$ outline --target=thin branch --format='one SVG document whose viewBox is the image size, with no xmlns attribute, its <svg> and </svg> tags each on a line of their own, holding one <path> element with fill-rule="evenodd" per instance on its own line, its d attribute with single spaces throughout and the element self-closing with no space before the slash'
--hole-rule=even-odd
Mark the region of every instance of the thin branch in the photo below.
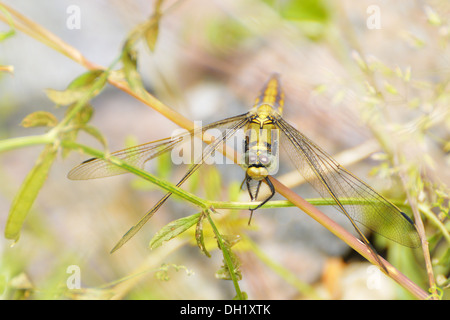
<svg viewBox="0 0 450 320">
<path fill-rule="evenodd" d="M 366 246 L 362 242 L 347 231 L 346 230 L 301 197 L 272 177 L 271 176 L 271 181 L 279 193 L 317 221 L 342 240 L 372 263 L 379 266 L 381 271 L 386 273 Z M 418 286 L 383 258 L 379 256 L 379 258 L 388 271 L 387 275 L 419 299 L 426 299 L 429 297 L 428 293 Z"/>
</svg>

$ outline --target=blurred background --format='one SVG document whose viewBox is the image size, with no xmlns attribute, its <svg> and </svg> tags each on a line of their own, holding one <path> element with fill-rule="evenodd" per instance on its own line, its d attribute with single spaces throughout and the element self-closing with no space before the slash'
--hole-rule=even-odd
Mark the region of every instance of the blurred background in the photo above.
<svg viewBox="0 0 450 320">
<path fill-rule="evenodd" d="M 143 42 L 139 49 L 139 71 L 148 90 L 161 101 L 189 119 L 208 123 L 248 111 L 261 88 L 271 73 L 280 72 L 286 98 L 284 118 L 372 187 L 390 199 L 406 200 L 405 186 L 420 203 L 426 203 L 448 231 L 448 207 L 449 159 L 450 2 L 444 0 L 406 1 L 247 0 L 243 1 L 163 1 L 158 38 L 153 52 Z M 229 299 L 236 295 L 231 281 L 217 279 L 215 275 L 224 262 L 212 239 L 207 244 L 212 256 L 208 258 L 197 248 L 192 230 L 154 250 L 148 250 L 148 243 L 155 233 L 172 220 L 197 213 L 199 209 L 175 199 L 168 201 L 130 242 L 112 255 L 109 251 L 128 229 L 163 196 L 164 192 L 129 175 L 86 181 L 71 181 L 66 178 L 67 171 L 89 157 L 73 151 L 67 158 L 58 157 L 24 224 L 20 240 L 12 246 L 10 241 L 0 236 L 0 296 L 6 299 L 26 298 Z M 297 208 L 259 209 L 254 215 L 251 226 L 247 227 L 248 211 L 241 211 L 228 216 L 225 209 L 217 218 L 220 226 L 245 239 L 233 248 L 240 261 L 241 288 L 252 299 L 386 299 L 411 298 L 398 285 L 375 270 L 340 240 Z M 117 58 L 130 31 L 152 15 L 155 2 L 142 0 L 76 1 L 72 0 L 14 1 L 1 1 L 51 32 L 81 52 L 90 62 L 107 67 Z M 52 112 L 61 120 L 66 108 L 57 108 L 46 96 L 44 89 L 64 90 L 86 68 L 19 31 L 0 43 L 0 65 L 14 65 L 14 74 L 0 73 L 0 140 L 44 133 L 44 128 L 22 128 L 19 123 L 27 114 L 39 110 Z M 103 133 L 112 151 L 170 136 L 177 125 L 124 92 L 110 85 L 91 102 L 95 110 L 91 123 Z M 4 230 L 13 197 L 42 150 L 42 145 L 0 153 L 0 229 Z M 200 196 L 226 201 L 235 196 L 245 174 L 237 165 L 205 166 L 187 189 Z M 422 251 L 403 248 L 368 234 L 378 251 L 426 290 L 428 284 Z M 435 266 L 435 278 L 445 287 L 448 275 L 448 243 L 439 236 L 433 245 L 433 258 L 447 257 Z M 287 159 L 282 158 L 280 175 L 305 198 L 318 196 L 307 186 L 296 182 L 297 173 Z M 151 170 L 175 184 L 187 167 L 161 169 L 163 160 L 155 160 Z M 68 290 L 66 282 L 73 273 L 70 265 L 80 272 L 81 290 Z M 341 214 L 324 207 L 324 211 L 353 233 L 352 227 Z M 78 7 L 80 22 L 74 29 L 67 25 L 71 15 L 70 6 Z M 81 132 L 77 141 L 101 149 L 101 143 Z M 425 220 L 427 235 L 436 235 L 439 228 Z M 406 185 L 397 176 L 403 170 L 409 174 Z M 2 21 L 0 31 L 10 28 Z M 391 162 L 394 156 L 403 162 Z M 244 192 L 241 201 L 248 201 Z"/>
</svg>

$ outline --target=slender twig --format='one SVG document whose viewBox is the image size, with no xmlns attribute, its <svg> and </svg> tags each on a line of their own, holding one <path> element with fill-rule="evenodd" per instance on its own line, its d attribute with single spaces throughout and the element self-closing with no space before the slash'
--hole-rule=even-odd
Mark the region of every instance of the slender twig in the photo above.
<svg viewBox="0 0 450 320">
<path fill-rule="evenodd" d="M 378 262 L 373 255 L 371 250 L 362 242 L 347 231 L 315 207 L 301 197 L 272 177 L 271 176 L 271 181 L 279 193 L 317 221 L 363 256 L 373 264 L 378 265 L 381 271 L 386 273 L 383 267 Z M 420 299 L 428 299 L 428 294 L 383 258 L 379 256 L 379 258 L 388 271 L 387 275 L 398 283 L 404 288 Z"/>
<path fill-rule="evenodd" d="M 428 241 L 425 233 L 425 229 L 419 211 L 416 198 L 412 197 L 410 192 L 407 186 L 407 181 L 404 173 L 402 169 L 399 174 L 406 193 L 407 198 L 413 212 L 416 223 L 417 229 L 421 239 L 422 249 L 424 256 L 425 263 L 427 272 L 430 289 L 433 295 L 437 295 L 436 288 L 436 284 L 430 256 Z M 396 166 L 400 166 L 398 162 Z"/>
</svg>

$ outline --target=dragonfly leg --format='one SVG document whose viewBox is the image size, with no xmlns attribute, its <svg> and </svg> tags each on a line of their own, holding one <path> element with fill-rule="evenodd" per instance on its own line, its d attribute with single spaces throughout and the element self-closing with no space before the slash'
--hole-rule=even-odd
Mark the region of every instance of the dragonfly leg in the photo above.
<svg viewBox="0 0 450 320">
<path fill-rule="evenodd" d="M 258 204 L 255 208 L 249 210 L 251 211 L 249 220 L 248 225 L 250 225 L 253 213 L 253 212 L 261 207 L 271 199 L 275 194 L 275 189 L 273 185 L 267 177 L 263 179 L 269 187 L 271 192 L 271 193 L 265 200 Z M 257 188 L 254 199 L 250 192 L 249 193 L 252 199 L 253 202 L 257 197 L 261 184 L 262 181 L 259 181 Z"/>
<path fill-rule="evenodd" d="M 240 186 L 240 189 L 243 190 L 244 186 L 245 183 L 246 185 L 248 190 L 249 186 L 249 180 L 248 182 L 249 177 L 247 175 L 244 180 L 242 182 Z"/>
</svg>

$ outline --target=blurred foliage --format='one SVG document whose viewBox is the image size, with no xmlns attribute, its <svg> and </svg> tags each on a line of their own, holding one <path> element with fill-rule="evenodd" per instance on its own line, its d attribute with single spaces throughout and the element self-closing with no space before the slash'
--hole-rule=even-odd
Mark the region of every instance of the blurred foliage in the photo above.
<svg viewBox="0 0 450 320">
<path fill-rule="evenodd" d="M 409 216 L 422 217 L 428 241 L 436 292 L 443 299 L 448 299 L 450 267 L 450 231 L 448 173 L 450 142 L 450 94 L 448 69 L 428 76 L 416 71 L 440 66 L 433 61 L 436 51 L 445 56 L 450 46 L 450 23 L 444 2 L 431 1 L 416 10 L 424 22 L 417 26 L 421 32 L 401 27 L 398 38 L 383 40 L 375 45 L 393 47 L 387 58 L 384 51 L 378 54 L 370 40 L 364 43 L 364 36 L 371 36 L 365 26 L 366 12 L 358 12 L 324 0 L 253 1 L 250 7 L 236 1 L 220 9 L 206 6 L 204 10 L 184 11 L 175 4 L 157 0 L 147 20 L 139 23 L 129 32 L 115 61 L 107 68 L 94 65 L 73 48 L 37 23 L 0 3 L 0 18 L 10 30 L 0 33 L 0 40 L 5 49 L 19 30 L 84 66 L 88 71 L 74 78 L 65 90 L 45 89 L 48 99 L 65 112 L 62 117 L 52 112 L 36 110 L 23 118 L 21 125 L 31 131 L 39 127 L 48 131 L 41 135 L 19 137 L 0 141 L 0 153 L 36 145 L 44 146 L 37 160 L 26 159 L 31 168 L 20 186 L 16 188 L 5 229 L 6 238 L 17 241 L 21 233 L 32 242 L 30 248 L 0 251 L 0 296 L 5 299 L 28 299 L 193 298 L 177 284 L 186 281 L 182 274 L 169 275 L 170 271 L 186 270 L 186 275 L 192 275 L 191 268 L 183 263 L 164 263 L 178 260 L 168 256 L 183 246 L 193 246 L 200 254 L 196 257 L 203 265 L 207 255 L 213 261 L 207 271 L 218 279 L 232 279 L 237 298 L 245 299 L 249 293 L 240 290 L 238 282 L 254 270 L 241 262 L 243 256 L 253 256 L 296 291 L 289 297 L 329 297 L 323 291 L 319 282 L 313 286 L 305 285 L 293 271 L 271 260 L 268 253 L 248 236 L 257 226 L 247 227 L 247 216 L 240 215 L 239 210 L 203 211 L 162 223 L 162 227 L 155 232 L 149 246 L 153 249 L 143 261 L 140 249 L 123 254 L 133 258 L 130 266 L 125 264 L 126 258 L 106 258 L 93 262 L 74 249 L 66 250 L 61 231 L 45 218 L 46 205 L 33 205 L 41 192 L 46 192 L 44 185 L 53 166 L 58 164 L 58 151 L 65 159 L 73 149 L 89 153 L 91 149 L 75 144 L 81 131 L 93 137 L 107 150 L 108 146 L 103 133 L 91 124 L 95 108 L 90 100 L 103 94 L 107 82 L 154 108 L 170 119 L 184 124 L 184 119 L 175 116 L 150 94 L 139 67 L 142 55 L 139 45 L 142 41 L 155 57 L 160 46 L 174 39 L 188 39 L 184 49 L 195 57 L 179 63 L 179 71 L 193 65 L 191 72 L 179 77 L 187 81 L 209 74 L 220 74 L 220 79 L 245 79 L 234 84 L 238 87 L 263 71 L 271 72 L 272 62 L 278 60 L 288 64 L 287 88 L 297 93 L 297 84 L 307 84 L 307 80 L 296 76 L 303 71 L 292 63 L 311 64 L 296 51 L 302 46 L 310 49 L 308 40 L 321 47 L 319 53 L 329 49 L 340 68 L 331 81 L 313 80 L 308 84 L 315 97 L 326 97 L 327 106 L 336 107 L 349 101 L 382 149 L 373 159 L 378 162 L 369 173 L 385 183 L 386 195 L 398 199 Z M 429 274 L 424 267 L 423 253 L 419 250 L 412 251 L 376 237 L 377 248 L 386 248 L 388 260 L 423 288 L 430 287 Z M 226 181 L 215 167 L 206 167 L 202 174 L 193 175 L 187 188 L 192 193 L 203 192 L 205 199 L 235 201 L 239 198 L 239 182 L 233 182 L 224 187 Z M 155 174 L 162 180 L 172 180 L 176 173 L 164 154 L 156 162 Z M 83 273 L 81 288 L 69 289 L 66 283 L 69 275 L 66 270 L 75 260 Z M 140 178 L 132 180 L 130 190 L 135 193 L 154 189 L 154 185 Z M 396 55 L 399 43 L 407 45 L 416 55 L 407 59 L 406 67 Z M 207 288 L 202 294 L 201 281 L 196 278 L 194 286 L 199 297 L 209 298 Z M 14 112 L 2 102 L 0 123 Z M 203 15 L 201 21 L 192 22 L 195 28 L 185 25 L 188 16 L 197 17 L 198 11 Z M 13 72 L 14 68 L 8 61 L 1 61 L 0 72 Z M 49 270 L 34 281 L 33 276 L 42 265 Z M 168 82 L 174 87 L 182 81 L 175 77 Z M 163 27 L 169 30 L 166 40 L 161 38 Z M 404 291 L 395 297 L 412 298 Z M 300 94 L 293 98 L 301 101 L 306 98 Z M 57 257 L 43 264 L 46 256 Z M 110 199 L 112 208 L 117 205 L 116 199 Z M 280 51 L 275 56 L 271 51 L 274 47 Z M 223 261 L 215 261 L 218 251 Z M 130 223 L 134 217 L 117 223 Z M 185 198 L 174 203 L 188 203 Z M 340 14 L 348 10 L 351 17 Z M 91 265 L 100 264 L 99 271 Z M 133 207 L 122 211 L 137 211 Z M 95 270 L 86 275 L 83 270 Z M 218 296 L 230 297 L 228 292 Z M 398 21 L 408 20 L 403 15 Z"/>
</svg>

